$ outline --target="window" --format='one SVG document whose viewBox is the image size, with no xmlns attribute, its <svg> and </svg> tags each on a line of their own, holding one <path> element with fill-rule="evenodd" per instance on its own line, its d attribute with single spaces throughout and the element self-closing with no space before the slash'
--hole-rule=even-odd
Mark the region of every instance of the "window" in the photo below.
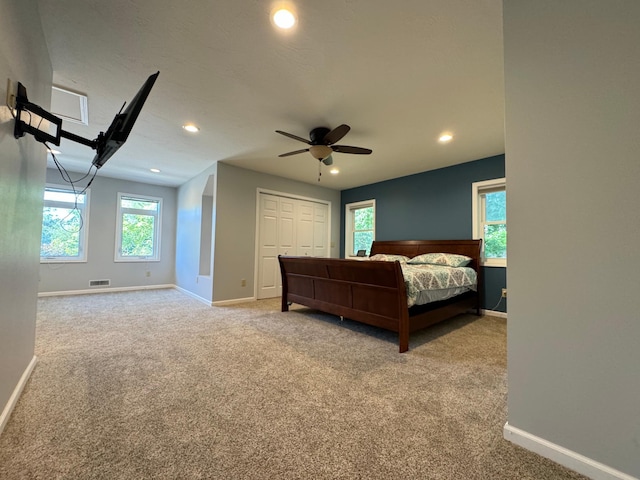
<svg viewBox="0 0 640 480">
<path fill-rule="evenodd" d="M 66 187 L 47 185 L 44 192 L 44 199 L 41 244 L 40 256 L 43 263 L 63 262 L 86 262 L 87 258 L 86 250 L 88 225 L 89 190 L 79 193 Z"/>
<path fill-rule="evenodd" d="M 118 193 L 118 201 L 115 261 L 129 262 L 138 261 L 160 261 L 160 236 L 162 199 L 151 197 Z"/>
<path fill-rule="evenodd" d="M 375 200 L 369 200 L 360 202 L 347 204 L 345 207 L 345 257 L 357 256 L 358 250 L 365 250 L 368 256 L 372 243 L 375 239 Z"/>
<path fill-rule="evenodd" d="M 483 240 L 482 255 L 482 263 L 486 266 L 497 266 L 506 267 L 507 249 L 506 193 L 506 178 L 472 183 L 473 199 L 473 226 L 474 238 Z"/>
</svg>

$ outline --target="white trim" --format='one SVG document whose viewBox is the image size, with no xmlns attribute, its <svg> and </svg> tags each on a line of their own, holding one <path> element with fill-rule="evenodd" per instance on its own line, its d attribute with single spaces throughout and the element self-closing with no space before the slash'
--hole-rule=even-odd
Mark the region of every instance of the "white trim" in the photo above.
<svg viewBox="0 0 640 480">
<path fill-rule="evenodd" d="M 520 429 L 512 426 L 508 422 L 504 424 L 503 435 L 505 439 L 528 450 L 538 454 L 572 470 L 587 476 L 594 480 L 638 480 L 637 478 L 622 472 L 589 458 Z"/>
<path fill-rule="evenodd" d="M 263 193 L 277 196 L 295 199 L 308 201 L 330 205 L 331 205 L 331 201 L 327 200 L 310 197 L 303 196 L 286 192 L 272 190 L 266 189 L 259 187 L 257 187 L 257 194 Z"/>
<path fill-rule="evenodd" d="M 357 258 L 357 256 L 353 254 L 353 234 L 354 230 L 353 225 L 353 211 L 360 208 L 365 208 L 372 207 L 374 212 L 373 221 L 373 241 L 375 241 L 376 235 L 376 198 L 367 200 L 349 203 L 345 204 L 344 243 L 345 247 L 344 254 L 344 258 Z"/>
<path fill-rule="evenodd" d="M 80 207 L 76 206 L 80 212 L 82 223 L 79 241 L 79 254 L 78 258 L 58 256 L 44 257 L 40 256 L 40 264 L 55 264 L 64 263 L 75 264 L 88 262 L 88 242 L 89 244 L 88 234 L 90 214 L 90 188 L 86 188 L 82 194 L 85 197 L 84 206 Z M 43 198 L 47 189 L 52 190 L 56 190 L 71 194 L 75 194 L 76 198 L 81 195 L 81 191 L 74 191 L 73 187 L 51 183 L 46 183 Z M 48 206 L 64 208 L 70 208 L 70 202 L 58 202 L 43 200 L 43 210 Z"/>
<path fill-rule="evenodd" d="M 493 188 L 497 188 L 504 187 L 506 192 L 506 177 L 483 181 L 475 182 L 472 183 L 472 233 L 473 239 L 483 239 L 483 236 L 479 232 L 480 225 L 479 224 L 480 206 L 478 202 L 480 192 Z M 498 259 L 496 258 L 484 259 L 484 242 L 482 248 L 480 265 L 484 267 L 507 267 L 507 259 Z"/>
<path fill-rule="evenodd" d="M 175 285 L 173 287 L 183 293 L 197 300 L 206 305 L 211 307 L 212 306 L 212 302 L 190 291 L 185 289 L 182 287 Z"/>
<path fill-rule="evenodd" d="M 172 284 L 162 284 L 158 285 L 152 285 L 136 286 L 124 287 L 100 288 L 81 290 L 56 291 L 50 292 L 39 292 L 37 297 L 62 296 L 78 295 L 100 293 L 109 293 L 129 291 L 147 290 L 179 288 Z"/>
<path fill-rule="evenodd" d="M 16 405 L 21 394 L 37 362 L 37 357 L 34 355 L 21 377 L 13 392 L 4 408 L 0 417 L 0 436 L 9 420 L 11 414 Z"/>
<path fill-rule="evenodd" d="M 231 305 L 235 304 L 248 302 L 252 301 L 256 301 L 256 297 L 246 297 L 244 298 L 240 298 L 225 300 L 215 301 L 210 304 L 213 306 L 222 306 Z M 274 297 L 272 298 L 276 298 L 278 297 Z"/>
<path fill-rule="evenodd" d="M 507 319 L 507 313 L 505 312 L 491 310 L 481 309 L 481 311 L 482 315 L 486 315 L 491 316 Z"/>
<path fill-rule="evenodd" d="M 121 192 L 117 192 L 116 219 L 115 243 L 114 256 L 114 262 L 119 263 L 142 262 L 161 262 L 162 225 L 163 207 L 163 198 L 153 196 L 138 194 L 132 194 Z M 122 256 L 123 213 L 134 211 L 141 215 L 153 216 L 158 221 L 154 224 L 153 239 L 153 255 L 149 256 Z M 122 202 L 123 198 L 137 200 L 152 203 L 154 202 L 158 204 L 157 213 L 150 210 L 139 210 L 128 208 L 122 208 Z"/>
</svg>

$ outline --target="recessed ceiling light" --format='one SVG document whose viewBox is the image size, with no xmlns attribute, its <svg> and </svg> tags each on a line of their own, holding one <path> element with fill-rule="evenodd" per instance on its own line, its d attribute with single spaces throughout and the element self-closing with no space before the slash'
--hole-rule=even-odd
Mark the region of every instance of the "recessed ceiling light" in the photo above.
<svg viewBox="0 0 640 480">
<path fill-rule="evenodd" d="M 452 134 L 446 133 L 447 134 L 443 134 L 440 136 L 438 141 L 441 143 L 446 143 L 452 140 L 453 136 Z"/>
<path fill-rule="evenodd" d="M 282 29 L 289 29 L 294 26 L 296 22 L 296 18 L 293 12 L 285 8 L 283 8 L 276 11 L 273 15 L 273 21 L 276 26 Z"/>
<path fill-rule="evenodd" d="M 198 132 L 200 129 L 196 126 L 192 124 L 184 124 L 182 128 L 189 132 L 194 133 Z"/>
<path fill-rule="evenodd" d="M 160 170 L 156 168 L 151 168 L 150 171 L 154 173 L 160 173 Z"/>
<path fill-rule="evenodd" d="M 331 174 L 335 175 L 339 173 L 339 169 L 335 168 L 332 168 L 330 171 Z"/>
</svg>

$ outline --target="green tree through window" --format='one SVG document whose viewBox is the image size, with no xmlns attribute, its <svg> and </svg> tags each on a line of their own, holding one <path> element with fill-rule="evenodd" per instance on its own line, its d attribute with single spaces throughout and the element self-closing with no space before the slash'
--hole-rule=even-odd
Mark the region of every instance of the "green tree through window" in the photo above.
<svg viewBox="0 0 640 480">
<path fill-rule="evenodd" d="M 86 211 L 88 200 L 88 192 L 78 193 L 63 188 L 45 187 L 40 255 L 42 262 L 69 261 L 82 261 L 86 259 L 84 246 L 86 237 Z"/>
<path fill-rule="evenodd" d="M 136 197 L 119 194 L 118 223 L 119 241 L 117 247 L 116 261 L 138 261 L 159 260 L 159 240 L 161 199 L 149 197 Z"/>
<path fill-rule="evenodd" d="M 484 237 L 485 243 L 484 248 L 486 258 L 506 258 L 507 235 L 506 226 L 506 192 L 505 190 L 485 194 L 485 214 Z"/>
<path fill-rule="evenodd" d="M 489 266 L 506 267 L 507 250 L 506 185 L 506 178 L 474 182 L 472 186 L 473 198 L 473 231 L 474 238 L 483 239 L 483 247 L 482 251 L 483 265 Z"/>
<path fill-rule="evenodd" d="M 353 234 L 354 254 L 359 250 L 364 250 L 369 253 L 373 240 L 374 212 L 373 207 L 355 209 L 354 214 L 354 230 Z"/>
<path fill-rule="evenodd" d="M 369 200 L 351 203 L 345 205 L 345 256 L 350 257 L 355 256 L 359 250 L 364 250 L 368 256 L 372 243 L 375 239 L 375 199 Z"/>
</svg>

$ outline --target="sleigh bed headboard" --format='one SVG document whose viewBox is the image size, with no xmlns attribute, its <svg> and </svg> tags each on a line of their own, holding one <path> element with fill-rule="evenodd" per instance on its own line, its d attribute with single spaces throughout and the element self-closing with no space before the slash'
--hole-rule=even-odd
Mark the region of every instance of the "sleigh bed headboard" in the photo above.
<svg viewBox="0 0 640 480">
<path fill-rule="evenodd" d="M 414 240 L 412 241 L 374 241 L 371 248 L 370 256 L 382 253 L 404 255 L 408 257 L 414 257 L 426 253 L 451 253 L 464 255 L 473 259 L 469 266 L 478 271 L 480 266 L 481 240 Z"/>
</svg>

